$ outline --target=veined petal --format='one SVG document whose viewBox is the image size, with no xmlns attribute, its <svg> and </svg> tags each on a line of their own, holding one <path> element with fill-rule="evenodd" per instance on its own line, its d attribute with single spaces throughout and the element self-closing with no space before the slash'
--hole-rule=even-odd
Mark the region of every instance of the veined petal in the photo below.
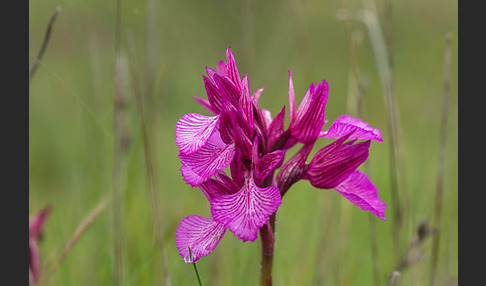
<svg viewBox="0 0 486 286">
<path fill-rule="evenodd" d="M 270 153 L 265 154 L 263 157 L 258 160 L 256 165 L 255 172 L 255 181 L 258 185 L 265 180 L 268 175 L 282 164 L 285 154 L 285 150 L 277 150 Z"/>
<path fill-rule="evenodd" d="M 219 114 L 221 110 L 222 100 L 222 96 L 220 92 L 216 86 L 210 79 L 203 75 L 203 80 L 208 98 L 208 100 L 212 108 L 215 112 L 215 114 Z"/>
<path fill-rule="evenodd" d="M 185 181 L 192 186 L 197 186 L 206 181 L 215 174 L 225 169 L 231 162 L 235 153 L 235 148 L 234 143 L 222 146 L 211 144 L 213 143 L 209 142 L 195 153 L 187 154 L 180 153 L 179 157 L 182 164 L 181 171 Z"/>
<path fill-rule="evenodd" d="M 304 144 L 299 151 L 286 162 L 279 171 L 276 180 L 277 180 L 277 184 L 280 190 L 281 196 L 283 196 L 293 184 L 299 181 L 306 170 L 307 169 L 306 162 L 308 156 L 312 150 L 314 143 L 310 143 L 308 144 Z"/>
<path fill-rule="evenodd" d="M 284 133 L 285 129 L 284 125 L 285 115 L 285 105 L 280 112 L 271 122 L 269 125 L 268 130 L 268 150 L 272 150 L 272 148 L 274 144 L 280 136 Z"/>
<path fill-rule="evenodd" d="M 197 101 L 198 103 L 204 107 L 209 111 L 215 115 L 219 114 L 219 112 L 214 109 L 209 102 L 209 101 L 206 100 L 197 96 L 193 96 L 193 99 Z"/>
<path fill-rule="evenodd" d="M 316 86 L 312 84 L 307 91 L 298 108 L 293 119 L 290 124 L 289 129 L 293 137 L 302 143 L 311 143 L 317 139 L 325 122 L 325 110 L 328 94 L 328 83 L 324 80 Z"/>
<path fill-rule="evenodd" d="M 214 82 L 214 77 L 213 79 L 215 72 L 216 74 L 216 71 L 209 67 L 206 67 L 206 71 L 210 79 Z M 219 71 L 219 63 L 218 65 L 218 72 L 225 74 L 225 72 Z M 226 64 L 222 61 L 219 61 L 224 63 L 222 64 Z"/>
<path fill-rule="evenodd" d="M 253 101 L 250 96 L 249 89 L 248 74 L 247 76 L 246 74 L 241 83 L 241 102 L 240 104 L 242 108 L 244 115 L 249 127 L 253 129 L 254 123 Z"/>
<path fill-rule="evenodd" d="M 237 236 L 244 241 L 253 241 L 257 238 L 259 229 L 268 221 L 270 216 L 276 211 L 281 202 L 280 194 L 278 188 L 274 186 L 270 186 L 266 188 L 261 188 L 257 186 L 252 179 L 247 179 L 244 186 L 235 194 L 225 195 L 213 198 L 210 203 L 212 215 L 214 220 L 220 222 L 231 230 Z"/>
<path fill-rule="evenodd" d="M 346 179 L 342 183 L 335 187 L 336 192 L 337 191 L 352 203 L 360 208 L 365 211 L 369 211 L 377 216 L 382 220 L 386 220 L 384 215 L 386 207 L 386 203 L 382 202 L 378 195 L 377 188 L 362 171 L 356 170 Z"/>
<path fill-rule="evenodd" d="M 367 123 L 358 118 L 354 118 L 348 115 L 344 115 L 337 118 L 332 125 L 327 131 L 323 131 L 318 135 L 321 137 L 336 139 L 341 137 L 352 132 L 348 139 L 359 139 L 372 140 L 380 142 L 383 142 L 381 130 L 373 128 Z"/>
<path fill-rule="evenodd" d="M 214 195 L 212 196 L 215 197 L 221 195 L 237 193 L 236 192 L 242 187 L 237 185 L 234 181 L 223 172 L 219 172 L 215 174 L 214 179 L 212 178 L 207 181 L 207 184 L 212 191 Z"/>
<path fill-rule="evenodd" d="M 266 109 L 262 108 L 261 111 L 262 117 L 267 127 L 268 128 L 272 121 L 272 116 L 270 111 Z"/>
<path fill-rule="evenodd" d="M 241 81 L 234 57 L 231 51 L 229 46 L 226 52 L 227 58 L 226 64 L 227 70 L 227 76 L 232 80 L 236 87 L 239 92 L 241 89 Z"/>
<path fill-rule="evenodd" d="M 191 154 L 196 152 L 204 146 L 213 133 L 219 126 L 219 116 L 206 116 L 195 113 L 185 114 L 176 124 L 176 143 L 181 154 Z"/>
<path fill-rule="evenodd" d="M 209 202 L 213 198 L 221 195 L 232 194 L 236 192 L 240 189 L 234 181 L 230 178 L 223 172 L 219 172 L 214 175 L 215 179 L 211 178 L 198 186 L 203 191 Z"/>
<path fill-rule="evenodd" d="M 360 164 L 364 162 L 368 156 L 368 152 L 370 144 L 369 140 L 355 144 L 353 144 L 356 140 L 344 143 L 348 135 L 337 140 L 333 143 L 325 147 L 318 151 L 310 163 L 307 170 L 306 175 L 312 185 L 318 188 L 324 189 L 328 189 L 336 187 L 358 168 Z"/>
<path fill-rule="evenodd" d="M 293 122 L 295 110 L 295 96 L 292 78 L 291 74 L 291 70 L 290 69 L 288 70 L 289 74 L 289 90 L 288 94 L 289 98 L 289 111 L 290 117 L 289 115 L 290 121 L 291 122 Z"/>
<path fill-rule="evenodd" d="M 186 263 L 191 263 L 196 261 L 200 258 L 209 254 L 219 243 L 225 233 L 226 229 L 223 225 L 213 220 L 196 215 L 186 216 L 180 223 L 176 231 L 176 244 L 180 254 Z M 192 257 L 190 257 L 189 248 L 191 249 Z"/>
<path fill-rule="evenodd" d="M 226 75 L 227 73 L 227 65 L 223 60 L 219 60 L 217 66 L 217 70 L 218 72 Z"/>
<path fill-rule="evenodd" d="M 213 79 L 215 82 L 223 99 L 223 104 L 230 104 L 235 108 L 239 105 L 240 101 L 240 88 L 236 86 L 228 76 L 218 73 L 213 74 Z"/>
</svg>

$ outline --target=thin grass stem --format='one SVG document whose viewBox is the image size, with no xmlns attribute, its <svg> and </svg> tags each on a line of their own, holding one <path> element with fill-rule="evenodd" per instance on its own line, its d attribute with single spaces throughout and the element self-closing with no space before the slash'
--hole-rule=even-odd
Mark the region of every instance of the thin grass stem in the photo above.
<svg viewBox="0 0 486 286">
<path fill-rule="evenodd" d="M 442 115 L 440 129 L 440 147 L 438 167 L 437 182 L 435 202 L 434 213 L 434 220 L 433 220 L 436 231 L 432 245 L 432 255 L 430 273 L 430 285 L 434 286 L 437 274 L 437 270 L 439 253 L 440 231 L 440 227 L 444 189 L 444 175 L 446 151 L 447 131 L 447 125 L 449 112 L 450 82 L 451 49 L 452 34 L 446 35 L 445 48 L 444 71 L 444 93 Z"/>
<path fill-rule="evenodd" d="M 158 11 L 157 6 L 160 1 L 152 0 L 147 0 L 147 13 L 145 45 L 146 50 L 145 63 L 145 85 L 147 89 L 147 93 L 146 94 L 149 98 L 149 102 L 152 102 L 154 94 L 155 86 L 155 73 L 157 66 L 158 61 L 159 43 L 158 32 L 160 31 L 160 27 L 158 25 Z"/>
<path fill-rule="evenodd" d="M 364 120 L 365 114 L 364 96 L 365 96 L 364 86 L 360 77 L 359 60 L 359 54 L 362 42 L 361 39 L 355 36 L 351 33 L 349 19 L 345 18 L 344 21 L 350 59 L 352 74 L 354 77 L 354 81 L 357 87 L 356 91 L 357 93 L 356 97 L 352 97 L 352 100 L 357 99 L 357 106 L 356 110 L 348 110 L 348 112 L 356 112 L 358 116 Z M 380 271 L 378 256 L 377 229 L 376 231 L 376 217 L 372 215 L 369 215 L 370 235 L 370 247 L 372 259 L 374 285 L 381 286 Z M 364 162 L 365 172 L 369 176 L 371 176 L 371 166 L 368 160 Z M 341 7 L 344 11 L 347 9 L 345 0 L 341 0 Z M 348 103 L 348 108 L 356 105 Z"/>
<path fill-rule="evenodd" d="M 29 73 L 29 86 L 31 82 L 34 75 L 38 68 L 40 62 L 46 50 L 51 34 L 53 26 L 58 14 L 61 12 L 61 8 L 58 6 L 55 11 L 53 15 L 51 17 L 47 27 L 43 42 L 33 65 Z"/>
<path fill-rule="evenodd" d="M 398 179 L 399 163 L 401 162 L 398 136 L 398 111 L 396 103 L 393 80 L 393 71 L 390 65 L 390 55 L 376 13 L 375 4 L 373 0 L 363 0 L 364 8 L 362 19 L 366 26 L 369 34 L 377 68 L 379 75 L 386 107 L 390 149 L 390 164 L 391 186 L 391 195 L 394 213 L 393 236 L 395 256 L 398 257 L 401 238 L 401 233 L 403 222 L 403 209 L 400 196 Z"/>
<path fill-rule="evenodd" d="M 162 231 L 159 215 L 157 193 L 157 186 L 153 172 L 153 167 L 151 149 L 145 121 L 145 117 L 143 105 L 143 100 L 138 75 L 138 66 L 136 62 L 136 53 L 134 40 L 131 31 L 127 31 L 127 37 L 128 49 L 130 57 L 132 76 L 134 91 L 139 118 L 141 126 L 143 146 L 144 150 L 145 165 L 147 174 L 147 177 L 150 187 L 152 214 L 155 232 L 158 245 L 161 252 L 162 261 L 166 285 L 172 285 L 168 268 L 168 262 L 163 240 Z"/>
<path fill-rule="evenodd" d="M 64 249 L 53 265 L 46 274 L 43 278 L 39 283 L 38 286 L 47 285 L 50 280 L 55 273 L 59 268 L 66 257 L 71 251 L 81 237 L 94 222 L 105 208 L 107 203 L 107 199 L 105 197 L 85 218 L 78 226 L 64 248 Z"/>
<path fill-rule="evenodd" d="M 195 272 L 196 278 L 197 276 L 198 284 L 199 286 L 203 286 L 202 285 L 201 279 L 196 265 L 196 262 L 192 262 L 193 267 L 193 268 Z M 190 247 L 188 247 L 189 253 L 191 258 L 191 262 L 193 259 L 193 257 Z"/>
<path fill-rule="evenodd" d="M 122 285 L 122 240 L 121 217 L 121 146 L 122 142 L 121 137 L 121 103 L 122 101 L 120 93 L 121 89 L 120 51 L 121 21 L 121 0 L 116 0 L 116 7 L 115 40 L 115 49 L 114 54 L 115 58 L 114 69 L 114 89 L 113 118 L 114 147 L 113 168 L 113 215 L 114 237 L 113 245 L 114 257 L 114 285 Z"/>
</svg>

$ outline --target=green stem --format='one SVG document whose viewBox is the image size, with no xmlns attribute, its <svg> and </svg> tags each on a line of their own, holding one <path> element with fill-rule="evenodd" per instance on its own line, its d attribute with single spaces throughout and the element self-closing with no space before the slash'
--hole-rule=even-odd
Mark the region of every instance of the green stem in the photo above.
<svg viewBox="0 0 486 286">
<path fill-rule="evenodd" d="M 274 232 L 275 220 L 276 212 L 270 217 L 270 221 L 265 224 L 260 230 L 260 236 L 262 244 L 262 256 L 261 265 L 260 286 L 272 286 L 272 274 L 271 276 L 273 263 L 274 243 Z"/>
<path fill-rule="evenodd" d="M 197 267 L 195 262 L 192 262 L 193 267 L 198 281 L 198 285 L 201 286 L 202 286 L 202 283 L 198 272 Z M 190 256 L 191 258 L 191 262 L 193 258 L 193 256 L 190 248 L 188 246 Z"/>
</svg>

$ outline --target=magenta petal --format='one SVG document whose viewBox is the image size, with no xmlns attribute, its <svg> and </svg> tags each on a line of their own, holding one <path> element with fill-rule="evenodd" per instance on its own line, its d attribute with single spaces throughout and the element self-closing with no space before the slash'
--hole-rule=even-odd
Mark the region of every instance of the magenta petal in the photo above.
<svg viewBox="0 0 486 286">
<path fill-rule="evenodd" d="M 43 229 L 47 216 L 51 210 L 51 206 L 47 204 L 43 209 L 39 211 L 35 214 L 29 219 L 29 238 L 38 239 Z"/>
<path fill-rule="evenodd" d="M 203 192 L 209 201 L 213 198 L 222 195 L 235 193 L 240 189 L 232 179 L 227 176 L 224 172 L 219 172 L 214 175 L 215 179 L 211 178 L 205 182 L 199 185 L 200 188 Z"/>
<path fill-rule="evenodd" d="M 244 241 L 253 241 L 257 238 L 259 228 L 268 222 L 269 218 L 277 209 L 281 202 L 281 197 L 278 188 L 274 186 L 270 186 L 266 188 L 261 188 L 255 185 L 253 179 L 247 179 L 245 184 L 237 193 L 216 197 L 211 200 L 211 210 L 214 220 L 220 222 L 231 230 L 237 236 Z"/>
<path fill-rule="evenodd" d="M 216 73 L 213 77 L 214 80 L 223 99 L 223 104 L 231 103 L 230 104 L 235 108 L 239 105 L 240 101 L 240 89 L 232 82 L 230 78 L 222 74 L 218 73 Z"/>
<path fill-rule="evenodd" d="M 275 151 L 264 155 L 261 159 L 257 161 L 255 172 L 255 180 L 257 184 L 261 183 L 270 173 L 280 166 L 284 158 L 285 154 L 285 150 L 277 150 Z"/>
<path fill-rule="evenodd" d="M 222 101 L 222 97 L 218 89 L 214 83 L 208 78 L 204 76 L 203 75 L 203 80 L 208 98 L 208 101 L 213 109 L 215 114 L 219 114 L 221 110 Z"/>
<path fill-rule="evenodd" d="M 289 129 L 292 136 L 302 143 L 310 143 L 315 141 L 319 135 L 325 122 L 325 109 L 329 90 L 326 80 L 324 80 L 316 86 L 312 84 L 308 89 L 297 110 L 294 115 L 294 117 L 290 123 Z"/>
<path fill-rule="evenodd" d="M 327 131 L 323 131 L 318 135 L 321 137 L 336 139 L 342 137 L 347 134 L 353 132 L 349 137 L 349 139 L 357 139 L 372 140 L 380 142 L 383 142 L 381 130 L 373 128 L 367 123 L 358 118 L 354 118 L 348 115 L 344 115 L 337 118 L 332 125 Z"/>
<path fill-rule="evenodd" d="M 222 238 L 227 228 L 221 224 L 210 219 L 195 215 L 185 217 L 180 223 L 176 231 L 176 244 L 180 254 L 186 263 L 191 263 L 196 261 L 203 256 L 207 256 L 218 244 Z M 191 249 L 192 257 L 191 259 L 188 247 Z"/>
<path fill-rule="evenodd" d="M 39 253 L 36 241 L 33 239 L 29 239 L 29 269 L 32 279 L 36 285 L 39 279 L 39 268 L 40 264 Z"/>
<path fill-rule="evenodd" d="M 223 60 L 219 60 L 217 66 L 217 70 L 218 72 L 223 74 L 227 74 L 227 65 Z"/>
<path fill-rule="evenodd" d="M 261 88 L 259 89 L 251 96 L 252 100 L 255 104 L 256 105 L 257 105 L 262 92 L 264 91 L 264 88 Z"/>
<path fill-rule="evenodd" d="M 226 52 L 227 58 L 227 63 L 226 61 L 227 67 L 227 75 L 233 82 L 238 90 L 241 90 L 240 86 L 241 82 L 241 81 L 234 57 L 230 49 L 230 47 L 229 46 Z"/>
<path fill-rule="evenodd" d="M 287 192 L 290 187 L 301 179 L 307 167 L 306 164 L 307 158 L 312 150 L 314 143 L 304 144 L 299 151 L 295 154 L 283 165 L 279 171 L 276 179 L 282 196 Z"/>
<path fill-rule="evenodd" d="M 249 84 L 247 75 L 246 74 L 241 83 L 242 90 L 241 91 L 241 102 L 240 104 L 242 108 L 246 120 L 249 127 L 253 129 L 254 123 L 254 116 L 253 105 L 253 101 L 250 96 L 249 89 Z"/>
<path fill-rule="evenodd" d="M 180 153 L 179 157 L 183 166 L 182 165 L 181 171 L 185 181 L 192 186 L 197 186 L 206 181 L 212 176 L 228 167 L 235 154 L 235 148 L 234 143 L 221 146 L 209 142 L 195 153 L 189 154 Z"/>
<path fill-rule="evenodd" d="M 194 113 L 190 113 L 185 115 L 176 123 L 176 143 L 181 154 L 191 154 L 197 151 L 203 147 L 216 129 L 219 127 L 219 116 L 206 116 Z"/>
<path fill-rule="evenodd" d="M 295 111 L 295 96 L 292 78 L 291 74 L 291 70 L 289 68 L 289 90 L 288 94 L 289 98 L 289 114 L 290 122 L 293 122 Z"/>
<path fill-rule="evenodd" d="M 216 72 L 216 71 L 209 67 L 206 67 L 206 70 L 208 75 L 210 79 L 214 82 L 214 78 L 213 80 L 214 75 Z M 218 66 L 218 72 L 225 74 L 225 72 L 219 71 L 219 64 Z M 222 61 L 219 62 L 223 62 L 221 63 L 226 64 Z"/>
<path fill-rule="evenodd" d="M 285 113 L 285 105 L 280 112 L 271 122 L 269 125 L 268 130 L 268 146 L 269 150 L 272 150 L 272 148 L 275 143 L 280 136 L 284 133 L 285 129 L 284 125 Z"/>
<path fill-rule="evenodd" d="M 378 195 L 376 186 L 372 183 L 366 175 L 358 170 L 353 173 L 339 185 L 335 187 L 336 191 L 337 191 L 352 203 L 360 208 L 365 211 L 369 211 L 377 216 L 383 220 L 386 220 L 384 216 L 385 211 L 386 207 L 386 203 L 382 202 Z"/>
<path fill-rule="evenodd" d="M 315 154 L 308 167 L 307 173 L 310 183 L 317 188 L 326 189 L 334 188 L 347 178 L 352 173 L 365 161 L 368 156 L 370 142 L 369 140 L 355 144 L 353 144 L 356 140 L 344 142 L 348 137 L 342 137 L 331 144 L 323 148 Z"/>
<path fill-rule="evenodd" d="M 198 103 L 204 107 L 209 111 L 215 115 L 219 114 L 219 112 L 213 108 L 209 102 L 209 101 L 206 100 L 197 96 L 193 96 L 193 99 L 197 101 Z"/>
</svg>

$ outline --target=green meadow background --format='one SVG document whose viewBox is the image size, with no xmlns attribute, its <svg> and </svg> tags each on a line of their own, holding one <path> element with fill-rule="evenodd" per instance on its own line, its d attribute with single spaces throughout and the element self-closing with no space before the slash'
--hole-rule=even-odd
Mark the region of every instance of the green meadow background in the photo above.
<svg viewBox="0 0 486 286">
<path fill-rule="evenodd" d="M 372 142 L 366 170 L 378 189 L 381 199 L 387 203 L 385 222 L 351 204 L 335 191 L 315 189 L 306 181 L 300 181 L 291 188 L 278 211 L 273 272 L 273 285 L 390 285 L 390 276 L 407 254 L 413 261 L 401 269 L 397 285 L 429 285 L 433 256 L 433 235 L 425 237 L 419 245 L 410 247 L 417 235 L 417 229 L 423 222 L 440 235 L 438 251 L 436 285 L 458 285 L 458 12 L 457 1 L 392 1 L 390 11 L 385 0 L 376 0 L 376 11 L 382 31 L 391 31 L 394 87 L 399 121 L 399 195 L 403 218 L 398 239 L 392 233 L 399 223 L 395 214 L 392 191 L 389 132 L 386 105 L 369 33 L 362 20 L 345 21 L 338 16 L 343 6 L 356 13 L 371 1 L 323 1 L 311 0 L 265 1 L 121 0 L 119 104 L 117 121 L 122 133 L 120 155 L 114 157 L 114 122 L 116 1 L 30 0 L 29 5 L 29 70 L 33 64 L 43 41 L 47 25 L 57 6 L 61 9 L 55 21 L 49 43 L 29 87 L 29 211 L 31 215 L 49 203 L 52 207 L 39 245 L 43 274 L 47 285 L 115 285 L 115 263 L 120 263 L 119 285 L 166 285 L 165 266 L 173 285 L 198 285 L 192 265 L 183 263 L 175 244 L 175 230 L 183 217 L 194 214 L 210 217 L 209 203 L 199 189 L 186 185 L 181 175 L 175 136 L 176 121 L 186 113 L 210 114 L 192 99 L 193 94 L 206 98 L 202 77 L 206 67 L 214 68 L 230 45 L 242 76 L 248 73 L 251 93 L 264 86 L 259 105 L 275 115 L 286 105 L 288 127 L 288 69 L 292 70 L 297 104 L 312 82 L 328 81 L 330 88 L 325 117 L 330 123 L 342 114 L 358 115 L 346 29 L 346 22 L 358 48 L 356 55 L 364 88 L 364 120 L 383 132 L 383 143 Z M 204 285 L 259 285 L 260 240 L 244 243 L 228 231 L 215 250 L 196 263 Z M 440 224 L 434 225 L 441 139 L 440 130 L 444 100 L 445 37 L 452 35 L 449 102 Z M 141 119 L 137 110 L 136 94 L 141 96 L 155 184 L 159 226 L 167 262 L 163 261 L 154 226 L 153 202 L 145 161 Z M 105 207 L 78 238 L 57 269 L 56 263 L 78 227 L 101 201 Z M 120 198 L 118 211 L 113 200 L 115 159 L 119 160 Z M 331 140 L 319 139 L 314 151 L 329 144 Z M 114 241 L 121 242 L 121 250 L 115 255 Z"/>
</svg>

